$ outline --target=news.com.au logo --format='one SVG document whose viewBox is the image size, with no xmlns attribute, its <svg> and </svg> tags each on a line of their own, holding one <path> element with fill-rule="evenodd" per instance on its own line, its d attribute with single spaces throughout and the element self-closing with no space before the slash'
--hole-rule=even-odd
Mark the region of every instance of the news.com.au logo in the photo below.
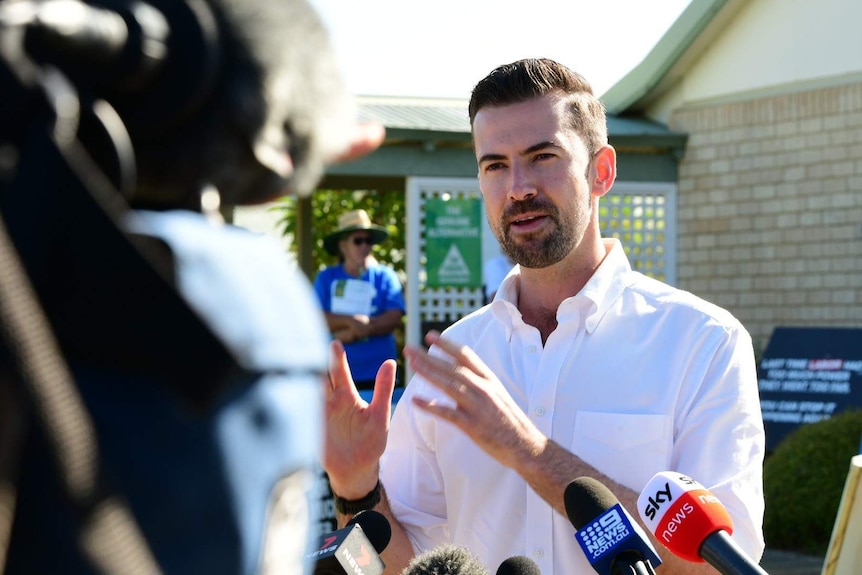
<svg viewBox="0 0 862 575">
<path fill-rule="evenodd" d="M 630 525 L 623 518 L 616 507 L 611 509 L 578 532 L 578 536 L 580 537 L 587 552 L 594 558 L 598 557 L 619 542 L 630 536 Z"/>
</svg>

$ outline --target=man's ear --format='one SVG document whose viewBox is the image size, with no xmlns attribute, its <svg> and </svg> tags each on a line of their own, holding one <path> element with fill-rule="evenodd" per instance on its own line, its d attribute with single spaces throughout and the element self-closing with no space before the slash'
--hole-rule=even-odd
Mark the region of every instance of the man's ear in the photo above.
<svg viewBox="0 0 862 575">
<path fill-rule="evenodd" d="M 616 176 L 616 156 L 615 149 L 609 145 L 605 145 L 594 155 L 591 175 L 593 176 L 591 193 L 595 196 L 600 197 L 606 194 L 614 184 Z"/>
</svg>

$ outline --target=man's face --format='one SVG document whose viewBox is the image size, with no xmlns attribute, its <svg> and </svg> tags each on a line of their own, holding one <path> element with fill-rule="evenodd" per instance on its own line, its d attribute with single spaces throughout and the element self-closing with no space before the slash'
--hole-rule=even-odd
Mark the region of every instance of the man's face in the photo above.
<svg viewBox="0 0 862 575">
<path fill-rule="evenodd" d="M 560 95 L 550 94 L 520 103 L 499 107 L 484 108 L 477 113 L 473 127 L 474 144 L 479 168 L 479 182 L 484 199 L 489 223 L 503 250 L 524 268 L 543 268 L 559 262 L 577 247 L 584 235 L 591 216 L 591 190 L 587 178 L 590 167 L 590 156 L 583 141 L 568 125 L 564 101 Z"/>
<path fill-rule="evenodd" d="M 343 237 L 340 241 L 340 249 L 343 256 L 345 265 L 352 267 L 365 267 L 365 263 L 371 253 L 373 244 L 370 234 L 365 231 L 356 231 Z"/>
</svg>

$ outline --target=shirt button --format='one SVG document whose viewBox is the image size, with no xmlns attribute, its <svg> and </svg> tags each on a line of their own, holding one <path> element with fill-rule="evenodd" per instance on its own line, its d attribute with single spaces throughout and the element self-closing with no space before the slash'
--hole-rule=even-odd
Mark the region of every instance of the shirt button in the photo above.
<svg viewBox="0 0 862 575">
<path fill-rule="evenodd" d="M 533 555 L 538 558 L 542 558 L 544 555 L 544 550 L 540 548 L 535 550 L 534 549 Z"/>
<path fill-rule="evenodd" d="M 545 409 L 541 407 L 539 407 L 535 409 L 534 413 L 538 416 L 540 417 L 544 415 L 545 413 Z"/>
<path fill-rule="evenodd" d="M 537 349 L 538 348 L 534 345 L 531 345 L 526 348 L 527 353 L 532 354 L 536 353 Z"/>
</svg>

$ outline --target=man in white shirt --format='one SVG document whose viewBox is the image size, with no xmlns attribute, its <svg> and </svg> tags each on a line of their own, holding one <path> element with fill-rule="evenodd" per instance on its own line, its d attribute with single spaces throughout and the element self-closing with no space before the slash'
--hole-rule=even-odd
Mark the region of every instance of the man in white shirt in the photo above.
<svg viewBox="0 0 862 575">
<path fill-rule="evenodd" d="M 326 466 L 342 519 L 370 506 L 387 515 L 393 525 L 392 541 L 383 556 L 391 572 L 397 573 L 413 554 L 450 542 L 468 548 L 493 571 L 507 556 L 528 555 L 549 575 L 594 572 L 575 541 L 562 496 L 574 478 L 590 475 L 608 487 L 634 516 L 638 493 L 657 471 L 682 471 L 709 488 L 729 510 L 734 522 L 734 540 L 757 561 L 762 553 L 762 467 L 764 443 L 752 343 L 744 327 L 725 310 L 632 270 L 618 241 L 600 238 L 598 200 L 610 190 L 616 177 L 615 150 L 608 145 L 604 111 L 585 79 L 553 61 L 528 59 L 499 67 L 474 87 L 470 108 L 474 145 L 488 220 L 502 248 L 520 267 L 505 279 L 495 300 L 439 334 L 428 333 L 429 352 L 410 347 L 404 351 L 415 373 L 387 429 L 393 365 L 385 365 L 379 372 L 374 400 L 367 406 L 356 396 L 341 348 L 334 344 L 329 391 Z M 714 573 L 706 564 L 685 562 L 656 545 L 663 561 L 662 573 Z"/>
</svg>

